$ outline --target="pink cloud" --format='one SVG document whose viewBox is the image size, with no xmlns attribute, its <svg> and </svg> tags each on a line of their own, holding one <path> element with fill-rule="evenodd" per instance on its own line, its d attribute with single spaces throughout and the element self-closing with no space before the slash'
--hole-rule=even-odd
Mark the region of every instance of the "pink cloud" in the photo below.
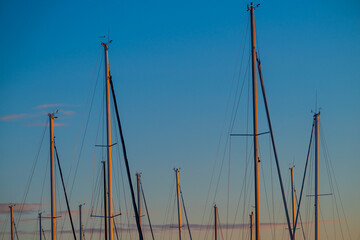
<svg viewBox="0 0 360 240">
<path fill-rule="evenodd" d="M 76 113 L 73 111 L 69 111 L 59 110 L 59 112 L 63 113 L 65 115 L 72 115 Z"/>
<path fill-rule="evenodd" d="M 41 203 L 43 204 L 37 203 L 31 203 L 19 204 L 21 203 L 14 204 L 4 203 L 0 203 L 0 214 L 9 214 L 10 209 L 9 208 L 10 205 L 15 205 L 13 209 L 15 214 L 21 211 L 24 213 L 29 213 L 35 211 L 36 211 L 42 206 L 46 206 L 50 204 L 48 203 Z"/>
<path fill-rule="evenodd" d="M 56 107 L 63 106 L 62 104 L 44 104 L 36 106 L 37 109 L 41 109 L 46 108 Z"/>
<path fill-rule="evenodd" d="M 23 118 L 29 116 L 29 114 L 16 114 L 12 115 L 2 116 L 0 118 L 2 120 L 6 120 L 4 121 L 9 120 Z"/>
<path fill-rule="evenodd" d="M 30 127 L 34 126 L 49 126 L 49 123 L 45 123 L 35 122 L 33 123 L 29 123 L 25 125 Z M 66 126 L 65 125 L 67 124 L 61 123 L 54 123 L 54 127 Z"/>
</svg>

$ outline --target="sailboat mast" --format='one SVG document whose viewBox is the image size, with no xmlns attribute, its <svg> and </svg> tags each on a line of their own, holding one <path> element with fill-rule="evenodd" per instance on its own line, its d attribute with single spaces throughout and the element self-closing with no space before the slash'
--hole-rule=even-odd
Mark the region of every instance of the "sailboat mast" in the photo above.
<svg viewBox="0 0 360 240">
<path fill-rule="evenodd" d="M 176 181 L 177 197 L 178 214 L 178 222 L 179 236 L 179 240 L 182 240 L 182 229 L 181 212 L 181 207 L 180 196 L 180 192 L 179 175 L 179 170 L 178 168 L 174 169 L 174 170 L 176 174 Z"/>
<path fill-rule="evenodd" d="M 39 213 L 39 239 L 42 240 L 42 213 Z"/>
<path fill-rule="evenodd" d="M 314 115 L 315 125 L 315 240 L 318 240 L 319 238 L 319 118 L 320 112 Z"/>
<path fill-rule="evenodd" d="M 108 169 L 108 232 L 109 240 L 113 240 L 113 217 L 112 219 L 113 214 L 112 191 L 112 168 L 111 145 L 111 120 L 110 97 L 110 74 L 109 69 L 108 52 L 108 48 L 107 44 L 103 43 L 100 45 L 104 46 L 105 60 L 105 68 L 106 90 L 106 105 L 107 139 L 107 155 L 108 165 L 107 163 Z"/>
<path fill-rule="evenodd" d="M 291 174 L 291 180 L 292 196 L 292 207 L 293 223 L 293 240 L 296 240 L 296 236 L 295 221 L 295 194 L 294 177 L 293 172 L 293 168 L 294 167 L 290 168 Z"/>
<path fill-rule="evenodd" d="M 16 239 L 14 237 L 14 224 L 13 209 L 14 205 L 10 205 L 9 208 L 10 208 L 10 212 L 11 228 L 11 240 L 12 240 Z"/>
<path fill-rule="evenodd" d="M 83 231 L 82 216 L 82 204 L 80 204 L 79 207 L 79 226 L 80 226 L 79 230 L 80 238 L 78 239 L 83 240 Z"/>
<path fill-rule="evenodd" d="M 251 212 L 250 216 L 249 214 L 250 220 L 250 240 L 253 240 L 253 212 Z"/>
<path fill-rule="evenodd" d="M 219 239 L 217 238 L 218 236 L 217 227 L 218 209 L 215 203 L 214 208 L 214 224 L 215 240 Z"/>
<path fill-rule="evenodd" d="M 257 87 L 256 64 L 256 45 L 255 30 L 255 26 L 254 7 L 252 2 L 249 11 L 250 9 L 251 27 L 251 42 L 252 50 L 251 48 L 252 60 L 252 74 L 253 96 L 253 126 L 254 148 L 254 162 L 255 194 L 255 229 L 256 227 L 255 238 L 256 240 L 260 240 L 260 211 L 259 188 L 259 164 L 258 141 L 258 124 L 257 101 Z"/>
<path fill-rule="evenodd" d="M 104 214 L 105 220 L 104 220 L 105 236 L 105 240 L 109 239 L 108 238 L 107 225 L 107 202 L 106 193 L 107 195 L 106 186 L 106 170 L 105 161 L 102 161 L 103 173 L 103 186 L 104 208 Z"/>
<path fill-rule="evenodd" d="M 54 126 L 53 122 L 55 118 L 53 112 L 51 115 L 49 112 L 48 117 L 49 115 L 50 139 L 50 175 L 51 195 L 51 234 L 52 240 L 56 240 L 56 235 L 55 216 L 55 184 L 54 180 L 55 173 L 54 166 L 55 168 L 54 159 Z"/>
<path fill-rule="evenodd" d="M 136 173 L 137 183 L 138 200 L 138 206 L 139 222 L 140 228 L 142 228 L 141 223 L 142 225 L 141 220 L 141 194 L 140 181 L 141 175 L 140 173 Z"/>
</svg>

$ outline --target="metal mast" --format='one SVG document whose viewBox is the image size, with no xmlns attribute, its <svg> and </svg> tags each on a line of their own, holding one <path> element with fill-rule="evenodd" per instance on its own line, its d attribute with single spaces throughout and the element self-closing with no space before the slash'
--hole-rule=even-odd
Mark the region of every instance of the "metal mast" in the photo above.
<svg viewBox="0 0 360 240">
<path fill-rule="evenodd" d="M 80 226 L 79 230 L 80 238 L 78 239 L 83 240 L 83 231 L 82 216 L 82 204 L 80 204 L 79 207 L 79 226 Z"/>
<path fill-rule="evenodd" d="M 178 202 L 177 200 L 178 210 L 178 220 L 179 236 L 179 240 L 182 240 L 182 228 L 181 213 L 181 209 L 180 196 L 180 192 L 179 175 L 179 170 L 178 168 L 174 169 L 174 170 L 176 174 L 176 184 L 177 194 Z"/>
<path fill-rule="evenodd" d="M 252 2 L 249 11 L 250 9 L 251 31 L 251 42 L 252 64 L 252 73 L 253 95 L 253 126 L 254 148 L 254 167 L 255 189 L 255 224 L 256 230 L 255 239 L 260 240 L 260 211 L 259 188 L 259 164 L 258 141 L 258 126 L 257 103 L 257 88 L 256 65 L 256 43 L 255 30 L 255 26 L 254 7 Z"/>
<path fill-rule="evenodd" d="M 214 208 L 214 226 L 215 236 L 215 240 L 219 239 L 216 237 L 218 237 L 217 226 L 217 220 L 218 216 L 217 218 L 218 213 L 218 209 L 216 205 L 215 203 Z"/>
<path fill-rule="evenodd" d="M 290 168 L 291 174 L 291 180 L 292 196 L 292 207 L 293 223 L 293 240 L 296 240 L 296 236 L 295 221 L 295 194 L 294 177 L 293 172 L 293 168 L 294 167 Z"/>
<path fill-rule="evenodd" d="M 52 240 L 56 240 L 56 235 L 55 216 L 55 184 L 54 179 L 55 174 L 54 166 L 55 168 L 54 159 L 54 126 L 53 122 L 55 117 L 54 118 L 54 113 L 49 114 L 48 113 L 50 125 L 49 123 L 50 129 L 50 176 L 51 196 L 51 232 Z"/>
<path fill-rule="evenodd" d="M 141 176 L 141 173 L 136 173 L 137 183 L 138 200 L 138 206 L 139 222 L 140 228 L 142 228 L 141 217 L 141 190 L 140 186 L 141 182 L 140 183 L 141 179 L 140 180 Z"/>
<path fill-rule="evenodd" d="M 13 207 L 16 205 L 11 205 L 9 206 L 10 210 L 10 214 L 11 226 L 11 240 L 12 240 L 16 239 L 14 237 L 14 222 L 13 211 Z"/>
<path fill-rule="evenodd" d="M 318 240 L 319 238 L 319 190 L 319 119 L 320 111 L 319 113 L 315 113 L 314 117 L 315 123 L 315 240 Z"/>
<path fill-rule="evenodd" d="M 39 213 L 39 239 L 42 240 L 42 213 Z"/>
<path fill-rule="evenodd" d="M 253 212 L 251 212 L 250 216 L 249 214 L 250 220 L 250 240 L 253 240 Z"/>
<path fill-rule="evenodd" d="M 109 69 L 108 52 L 108 48 L 107 44 L 103 43 L 100 44 L 104 47 L 105 59 L 105 68 L 106 90 L 106 105 L 107 137 L 107 151 L 108 165 L 107 163 L 108 169 L 108 232 L 109 240 L 113 240 L 113 214 L 112 191 L 112 169 L 111 146 L 111 120 L 110 97 L 110 74 Z"/>
</svg>

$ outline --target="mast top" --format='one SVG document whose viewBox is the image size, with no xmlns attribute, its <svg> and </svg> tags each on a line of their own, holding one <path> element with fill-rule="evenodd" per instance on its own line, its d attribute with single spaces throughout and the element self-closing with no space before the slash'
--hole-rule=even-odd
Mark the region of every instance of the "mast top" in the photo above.
<svg viewBox="0 0 360 240">
<path fill-rule="evenodd" d="M 112 40 L 108 40 L 108 42 L 106 43 L 102 42 L 101 45 L 105 47 L 107 49 L 108 49 L 108 45 L 112 42 Z"/>
<path fill-rule="evenodd" d="M 316 117 L 320 115 L 320 108 L 319 111 L 314 113 L 314 117 L 313 115 L 314 119 L 316 119 Z"/>
<path fill-rule="evenodd" d="M 101 45 L 105 47 L 107 49 L 108 49 L 108 45 L 107 44 L 102 42 Z"/>
<path fill-rule="evenodd" d="M 254 8 L 253 3 L 252 1 L 250 4 L 250 8 L 248 4 L 247 6 L 247 9 L 248 11 L 252 9 L 254 9 L 260 6 L 260 4 L 257 4 Z"/>
</svg>

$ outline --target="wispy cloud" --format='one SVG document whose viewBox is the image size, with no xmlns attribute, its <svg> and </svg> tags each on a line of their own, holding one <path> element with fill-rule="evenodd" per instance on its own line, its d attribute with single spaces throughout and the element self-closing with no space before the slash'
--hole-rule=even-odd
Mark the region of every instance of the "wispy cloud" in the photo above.
<svg viewBox="0 0 360 240">
<path fill-rule="evenodd" d="M 69 111 L 59 110 L 59 112 L 65 115 L 71 115 L 75 114 L 75 111 Z"/>
<path fill-rule="evenodd" d="M 46 108 L 59 107 L 64 105 L 62 104 L 44 104 L 36 106 L 37 109 L 42 109 Z"/>
<path fill-rule="evenodd" d="M 1 116 L 0 119 L 5 121 L 7 120 L 11 120 L 23 118 L 30 116 L 30 114 L 25 114 L 26 113 L 22 114 L 17 114 L 11 115 Z"/>
<path fill-rule="evenodd" d="M 49 126 L 49 123 L 45 123 L 36 122 L 32 123 L 28 123 L 25 125 L 29 127 L 36 126 Z M 66 124 L 64 123 L 54 123 L 54 127 L 66 126 Z"/>
<path fill-rule="evenodd" d="M 9 206 L 11 205 L 15 205 L 13 209 L 14 211 L 14 213 L 18 213 L 22 211 L 22 213 L 30 213 L 38 210 L 40 206 L 46 206 L 50 204 L 48 203 L 41 203 L 43 204 L 37 203 L 24 203 L 26 204 L 14 203 L 11 204 L 7 203 L 0 203 L 0 214 L 9 214 Z"/>
</svg>

